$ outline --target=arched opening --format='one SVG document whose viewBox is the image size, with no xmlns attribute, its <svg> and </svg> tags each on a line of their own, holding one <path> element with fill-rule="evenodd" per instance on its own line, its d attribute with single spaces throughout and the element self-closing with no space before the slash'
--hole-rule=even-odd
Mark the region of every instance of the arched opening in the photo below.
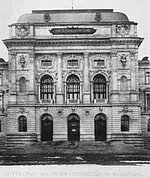
<svg viewBox="0 0 150 178">
<path fill-rule="evenodd" d="M 107 137 L 106 132 L 107 132 L 106 129 L 106 124 L 107 126 L 106 122 L 106 118 L 104 114 L 97 114 L 95 117 L 94 121 L 95 129 L 95 141 L 106 141 Z"/>
<path fill-rule="evenodd" d="M 18 119 L 18 128 L 19 132 L 27 132 L 27 118 L 24 116 L 20 116 Z"/>
<path fill-rule="evenodd" d="M 67 99 L 72 100 L 79 100 L 80 98 L 80 81 L 78 77 L 75 75 L 74 74 L 70 75 L 67 79 L 66 84 L 66 89 Z"/>
<path fill-rule="evenodd" d="M 53 120 L 52 116 L 48 114 L 44 114 L 41 118 L 41 141 L 52 141 L 53 139 Z"/>
<path fill-rule="evenodd" d="M 107 99 L 106 98 L 106 79 L 103 75 L 99 74 L 97 74 L 93 79 L 93 95 L 94 99 L 99 100 Z"/>
<path fill-rule="evenodd" d="M 80 119 L 78 115 L 73 113 L 74 114 L 70 114 L 68 117 L 68 141 L 79 141 L 80 139 Z"/>
<path fill-rule="evenodd" d="M 54 84 L 53 79 L 52 77 L 48 75 L 44 75 L 41 79 L 40 84 L 40 99 L 45 100 L 53 100 L 54 88 Z"/>
<path fill-rule="evenodd" d="M 127 115 L 123 115 L 121 118 L 121 131 L 126 132 L 124 131 L 129 131 L 129 116 Z"/>
</svg>

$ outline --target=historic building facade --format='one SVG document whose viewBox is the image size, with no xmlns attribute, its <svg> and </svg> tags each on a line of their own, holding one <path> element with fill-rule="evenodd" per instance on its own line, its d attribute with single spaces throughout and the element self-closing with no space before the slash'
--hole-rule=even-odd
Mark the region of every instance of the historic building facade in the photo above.
<svg viewBox="0 0 150 178">
<path fill-rule="evenodd" d="M 1 118 L 1 135 L 6 136 L 7 140 L 18 142 L 51 141 L 63 140 L 76 141 L 88 140 L 103 141 L 107 141 L 120 140 L 128 143 L 141 141 L 144 126 L 142 127 L 141 101 L 139 99 L 138 49 L 143 39 L 137 36 L 137 23 L 130 21 L 126 15 L 109 9 L 99 9 L 95 10 L 36 10 L 29 14 L 22 15 L 15 24 L 10 24 L 10 34 L 9 38 L 3 41 L 8 49 L 9 62 L 4 64 L 1 62 L 0 67 L 4 66 L 1 76 L 5 82 L 6 86 L 2 85 L 1 96 L 5 102 L 1 102 L 3 107 Z"/>
</svg>

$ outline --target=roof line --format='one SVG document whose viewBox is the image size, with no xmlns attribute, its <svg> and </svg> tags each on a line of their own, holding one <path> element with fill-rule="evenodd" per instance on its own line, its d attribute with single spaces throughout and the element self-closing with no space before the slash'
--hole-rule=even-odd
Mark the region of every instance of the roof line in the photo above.
<svg viewBox="0 0 150 178">
<path fill-rule="evenodd" d="M 43 13 L 47 12 L 52 13 L 61 13 L 66 12 L 64 13 L 68 12 L 72 13 L 73 12 L 86 12 L 84 13 L 89 12 L 96 12 L 96 11 L 105 13 L 106 12 L 113 12 L 113 9 L 58 9 L 56 10 L 32 10 L 32 13 L 36 14 L 37 13 Z"/>
</svg>

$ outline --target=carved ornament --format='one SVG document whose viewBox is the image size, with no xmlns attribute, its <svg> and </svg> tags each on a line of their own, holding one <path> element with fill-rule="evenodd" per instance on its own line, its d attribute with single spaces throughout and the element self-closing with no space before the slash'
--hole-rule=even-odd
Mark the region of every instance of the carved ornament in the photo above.
<svg viewBox="0 0 150 178">
<path fill-rule="evenodd" d="M 24 68 L 26 63 L 26 60 L 24 55 L 21 55 L 19 58 L 19 63 L 22 68 Z"/>
<path fill-rule="evenodd" d="M 30 26 L 28 25 L 16 25 L 16 36 L 22 38 L 27 37 L 30 32 Z"/>
<path fill-rule="evenodd" d="M 128 107 L 122 107 L 124 108 L 120 111 L 118 112 L 121 113 L 125 113 L 123 114 L 129 113 L 133 113 L 133 110 L 129 110 Z"/>
<path fill-rule="evenodd" d="M 100 22 L 102 20 L 101 13 L 97 12 L 95 16 L 95 20 L 98 22 Z"/>
<path fill-rule="evenodd" d="M 20 107 L 18 112 L 17 113 L 23 114 L 28 113 L 30 112 L 26 111 L 27 110 L 23 107 Z"/>
<path fill-rule="evenodd" d="M 119 35 L 123 37 L 124 37 L 124 36 L 129 34 L 130 26 L 125 24 L 121 24 L 123 25 L 117 25 L 116 27 L 116 31 L 117 35 Z"/>
<path fill-rule="evenodd" d="M 72 27 L 70 28 L 54 28 L 50 30 L 49 29 L 50 33 L 52 33 L 54 35 L 60 35 L 65 34 L 63 35 L 78 34 L 92 34 L 96 32 L 96 29 L 90 28 L 82 28 L 76 27 Z"/>
<path fill-rule="evenodd" d="M 120 60 L 122 64 L 123 67 L 127 66 L 126 65 L 127 59 L 127 55 L 126 54 L 122 54 L 120 58 Z"/>
<path fill-rule="evenodd" d="M 47 11 L 44 15 L 44 18 L 43 18 L 45 22 L 49 22 L 51 20 L 50 15 Z"/>
</svg>

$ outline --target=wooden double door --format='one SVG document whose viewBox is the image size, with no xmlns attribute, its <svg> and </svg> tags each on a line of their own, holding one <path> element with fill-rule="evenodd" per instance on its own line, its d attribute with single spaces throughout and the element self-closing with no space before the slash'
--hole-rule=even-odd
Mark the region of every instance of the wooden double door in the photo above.
<svg viewBox="0 0 150 178">
<path fill-rule="evenodd" d="M 73 113 L 74 114 L 69 115 L 68 120 L 68 141 L 79 141 L 80 139 L 80 120 L 78 115 Z"/>
<path fill-rule="evenodd" d="M 94 122 L 96 123 L 94 123 L 95 127 L 95 141 L 106 141 L 107 138 L 106 137 L 107 132 L 106 129 L 106 119 L 105 115 L 101 114 L 97 114 L 99 115 L 96 115 Z"/>
<path fill-rule="evenodd" d="M 53 139 L 53 118 L 48 114 L 44 114 L 41 119 L 41 141 L 52 141 Z"/>
</svg>

